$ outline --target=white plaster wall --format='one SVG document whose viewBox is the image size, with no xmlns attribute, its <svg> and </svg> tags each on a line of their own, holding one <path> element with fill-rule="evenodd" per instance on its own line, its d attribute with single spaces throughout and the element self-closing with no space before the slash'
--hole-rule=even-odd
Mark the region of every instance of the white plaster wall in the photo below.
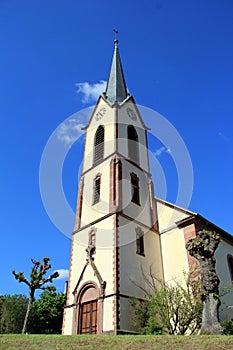
<svg viewBox="0 0 233 350">
<path fill-rule="evenodd" d="M 128 162 L 124 160 L 122 162 L 122 206 L 124 214 L 125 214 L 150 227 L 152 226 L 152 219 L 151 214 L 149 193 L 148 186 L 148 179 L 146 174 L 142 171 Z M 131 177 L 130 175 L 133 171 L 139 178 L 139 183 L 140 191 L 139 189 L 140 197 L 140 206 L 130 201 L 132 197 Z"/>
<path fill-rule="evenodd" d="M 164 233 L 160 236 L 161 240 L 162 258 L 163 261 L 164 277 L 165 282 L 171 284 L 177 284 L 175 283 L 184 284 L 185 282 L 185 273 L 188 273 L 189 269 L 188 263 L 187 252 L 185 246 L 184 234 L 182 229 L 176 228 Z"/>
<path fill-rule="evenodd" d="M 70 273 L 68 291 L 69 289 L 68 301 L 68 305 L 69 305 L 73 304 L 74 300 L 73 292 L 75 288 L 82 271 L 85 265 L 86 259 L 86 255 L 84 242 L 86 242 L 86 247 L 87 245 L 87 239 L 84 234 L 84 232 L 82 232 L 82 236 L 81 237 L 77 239 L 77 235 L 74 236 L 72 260 L 70 268 Z M 81 245 L 80 243 L 81 240 Z"/>
<path fill-rule="evenodd" d="M 90 281 L 95 282 L 99 287 L 99 282 L 97 276 L 95 276 L 93 268 L 92 269 L 91 265 L 88 265 L 85 270 L 83 277 L 83 278 L 80 282 L 78 289 L 78 291 L 80 290 L 85 283 Z"/>
<path fill-rule="evenodd" d="M 113 304 L 113 297 L 108 297 L 104 299 L 103 312 L 103 332 L 112 331 L 114 328 L 114 321 Z"/>
<path fill-rule="evenodd" d="M 105 294 L 109 295 L 114 292 L 113 275 L 114 268 L 113 255 L 113 216 L 99 222 L 94 226 L 96 229 L 96 253 L 93 255 L 95 264 L 103 280 L 107 282 L 106 287 Z M 72 259 L 72 263 L 70 271 L 68 305 L 74 304 L 75 300 L 73 293 L 85 265 L 87 256 L 86 249 L 88 245 L 88 234 L 91 228 L 92 227 L 87 227 L 74 235 L 73 239 L 74 239 Z M 82 288 L 83 284 L 89 281 L 94 281 L 99 286 L 99 282 L 90 264 L 88 265 L 85 270 L 83 277 L 79 284 L 77 292 Z M 74 314 L 76 312 L 76 308 L 67 308 L 66 311 L 64 334 L 72 334 L 72 326 Z M 105 330 L 112 330 L 113 326 L 112 313 L 113 304 L 108 310 L 109 300 L 104 305 L 104 320 Z"/>
<path fill-rule="evenodd" d="M 215 253 L 216 263 L 216 271 L 218 275 L 220 280 L 220 285 L 219 287 L 220 291 L 220 295 L 224 287 L 228 286 L 232 286 L 232 290 L 228 293 L 222 296 L 221 299 L 221 303 L 219 311 L 220 311 L 220 317 L 221 321 L 225 319 L 227 319 L 227 307 L 229 306 L 233 306 L 233 287 L 230 275 L 230 273 L 227 261 L 227 255 L 230 254 L 233 256 L 233 246 L 227 242 L 223 240 L 222 240 L 219 245 Z"/>
<path fill-rule="evenodd" d="M 111 159 L 110 158 L 98 165 L 93 169 L 86 173 L 84 177 L 83 198 L 82 210 L 81 221 L 81 227 L 82 227 L 100 218 L 109 213 L 110 177 L 110 163 Z M 94 185 L 94 180 L 97 174 L 101 174 L 100 200 L 100 201 L 93 205 Z"/>
<path fill-rule="evenodd" d="M 165 204 L 155 200 L 155 202 L 157 206 L 157 211 L 158 215 L 159 225 L 160 232 L 176 226 L 176 222 L 190 216 L 190 214 L 178 209 L 179 208 L 173 208 Z"/>
<path fill-rule="evenodd" d="M 63 334 L 66 335 L 72 335 L 73 326 L 74 308 L 72 307 L 65 309 L 65 313 L 63 317 Z"/>
<path fill-rule="evenodd" d="M 97 268 L 103 279 L 103 280 L 107 281 L 106 289 L 106 293 L 113 293 L 113 234 L 113 217 L 111 216 L 95 224 L 93 227 L 96 228 L 96 251 L 94 255 L 94 262 Z M 87 252 L 86 254 L 86 249 L 88 245 L 88 234 L 92 228 L 88 227 L 83 230 L 78 232 L 75 236 L 75 240 L 73 256 L 72 268 L 73 274 L 71 284 L 71 288 L 75 288 L 76 284 L 84 266 L 86 262 Z M 83 278 L 83 283 L 89 279 Z"/>
<path fill-rule="evenodd" d="M 120 293 L 132 296 L 143 298 L 145 294 L 140 287 L 145 287 L 145 281 L 142 273 L 148 274 L 151 266 L 153 274 L 160 280 L 162 279 L 162 269 L 159 237 L 157 233 L 145 229 L 142 225 L 141 228 L 144 233 L 144 243 L 145 257 L 136 253 L 136 234 L 135 229 L 138 225 L 121 217 L 119 219 L 119 257 L 120 279 Z"/>
<path fill-rule="evenodd" d="M 67 306 L 74 304 L 75 300 L 73 293 L 79 278 L 83 269 L 85 265 L 85 261 L 86 257 L 84 246 L 85 237 L 83 234 L 82 239 L 82 244 L 80 245 L 75 236 L 73 237 L 72 246 L 72 250 L 71 263 L 69 275 L 69 281 L 67 299 Z M 63 325 L 64 329 L 63 330 L 63 334 L 67 335 L 71 335 L 73 332 L 73 321 L 75 316 L 76 308 L 77 307 L 70 307 L 65 309 L 65 321 Z"/>
</svg>

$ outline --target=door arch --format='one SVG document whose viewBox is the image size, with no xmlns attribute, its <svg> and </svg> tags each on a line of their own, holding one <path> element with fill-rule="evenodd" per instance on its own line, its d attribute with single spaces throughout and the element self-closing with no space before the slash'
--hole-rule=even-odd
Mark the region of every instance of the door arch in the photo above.
<svg viewBox="0 0 233 350">
<path fill-rule="evenodd" d="M 98 307 L 99 291 L 98 287 L 94 284 L 93 283 L 89 283 L 83 287 L 79 294 L 78 301 L 78 322 L 77 333 L 80 334 L 97 334 L 98 332 Z"/>
</svg>

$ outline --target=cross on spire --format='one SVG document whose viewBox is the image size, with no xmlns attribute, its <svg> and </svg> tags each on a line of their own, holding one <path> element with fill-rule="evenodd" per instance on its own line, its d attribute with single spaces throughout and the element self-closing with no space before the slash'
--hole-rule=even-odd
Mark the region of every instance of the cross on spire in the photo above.
<svg viewBox="0 0 233 350">
<path fill-rule="evenodd" d="M 117 29 L 113 29 L 113 30 L 115 34 L 115 39 L 114 41 L 115 47 L 113 55 L 111 67 L 107 84 L 106 90 L 104 94 L 105 98 L 112 104 L 116 102 L 122 103 L 120 102 L 122 102 L 126 99 L 128 95 L 125 81 L 122 67 L 118 48 L 118 31 Z"/>
<path fill-rule="evenodd" d="M 115 38 L 114 43 L 117 44 L 118 44 L 118 35 L 119 31 L 117 29 L 113 29 L 113 30 L 115 34 Z"/>
</svg>

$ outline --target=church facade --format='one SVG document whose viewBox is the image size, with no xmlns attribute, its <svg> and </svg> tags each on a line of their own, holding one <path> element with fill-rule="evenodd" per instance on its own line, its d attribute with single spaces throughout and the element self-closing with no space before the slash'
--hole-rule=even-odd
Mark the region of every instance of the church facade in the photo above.
<svg viewBox="0 0 233 350">
<path fill-rule="evenodd" d="M 127 91 L 118 48 L 118 43 L 116 39 L 111 67 L 106 90 L 99 98 L 85 130 L 86 134 L 83 161 L 83 167 L 79 185 L 75 226 L 73 230 L 67 298 L 67 304 L 64 311 L 63 324 L 63 334 L 101 334 L 138 333 L 132 321 L 131 296 L 142 300 L 145 296 L 145 288 L 149 290 L 149 286 L 145 286 L 145 276 L 149 273 L 156 277 L 156 281 L 184 284 L 184 273 L 188 273 L 193 265 L 193 260 L 184 246 L 188 240 L 196 236 L 197 230 L 204 228 L 220 233 L 221 241 L 216 253 L 216 268 L 222 286 L 229 285 L 233 279 L 233 237 L 198 214 L 176 206 L 163 200 L 155 198 L 148 157 L 147 129 L 133 98 Z M 230 314 L 233 297 L 232 293 L 228 293 L 222 299 L 221 319 L 233 318 Z"/>
</svg>

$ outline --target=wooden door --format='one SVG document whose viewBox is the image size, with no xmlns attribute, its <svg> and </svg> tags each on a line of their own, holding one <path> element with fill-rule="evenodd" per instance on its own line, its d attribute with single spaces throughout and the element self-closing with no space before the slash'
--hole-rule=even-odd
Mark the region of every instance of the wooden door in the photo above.
<svg viewBox="0 0 233 350">
<path fill-rule="evenodd" d="M 87 302 L 81 304 L 80 317 L 80 333 L 83 334 L 96 334 L 97 332 L 97 300 L 93 301 Z"/>
</svg>

